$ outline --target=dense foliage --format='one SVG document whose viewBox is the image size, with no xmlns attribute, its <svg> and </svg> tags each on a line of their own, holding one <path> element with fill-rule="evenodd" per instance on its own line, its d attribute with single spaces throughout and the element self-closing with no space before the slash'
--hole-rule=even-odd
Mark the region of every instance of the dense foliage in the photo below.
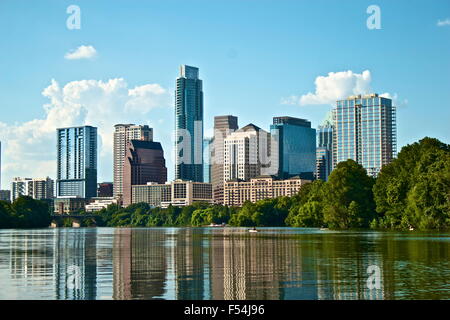
<svg viewBox="0 0 450 320">
<path fill-rule="evenodd" d="M 124 209 L 114 204 L 100 211 L 95 223 L 99 226 L 122 227 L 198 226 L 223 223 L 233 226 L 258 226 L 327 227 L 336 229 L 365 228 L 407 229 L 411 227 L 418 229 L 450 229 L 450 146 L 432 138 L 425 138 L 418 142 L 404 147 L 393 162 L 382 169 L 377 179 L 368 176 L 364 168 L 353 160 L 349 160 L 339 163 L 326 182 L 318 180 L 303 186 L 296 196 L 262 200 L 255 203 L 247 202 L 241 208 L 199 203 L 184 207 L 154 208 L 145 203 L 133 204 Z M 27 197 L 21 197 L 12 204 L 0 201 L 0 228 L 16 228 L 47 227 L 50 221 L 47 204 Z M 95 221 L 82 221 L 83 225 L 92 225 Z M 70 221 L 65 221 L 63 225 L 70 225 Z"/>
<path fill-rule="evenodd" d="M 0 228 L 37 228 L 48 227 L 51 221 L 51 218 L 48 205 L 46 202 L 35 200 L 30 197 L 23 196 L 18 198 L 11 204 L 8 202 L 0 201 Z"/>
<path fill-rule="evenodd" d="M 374 223 L 374 227 L 397 229 L 403 229 L 410 226 L 421 229 L 437 229 L 450 228 L 450 146 L 432 138 L 425 138 L 418 142 L 404 147 L 393 162 L 383 168 L 377 179 L 373 190 L 378 218 Z"/>
</svg>

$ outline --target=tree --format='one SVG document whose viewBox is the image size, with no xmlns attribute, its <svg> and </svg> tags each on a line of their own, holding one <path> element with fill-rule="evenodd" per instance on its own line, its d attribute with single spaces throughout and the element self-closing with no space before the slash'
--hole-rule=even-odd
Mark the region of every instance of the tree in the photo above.
<svg viewBox="0 0 450 320">
<path fill-rule="evenodd" d="M 373 199 L 372 189 L 374 184 L 374 179 L 368 176 L 364 168 L 353 160 L 350 159 L 339 163 L 330 175 L 328 181 L 325 185 L 323 196 L 324 196 L 324 221 L 330 228 L 362 228 L 369 227 L 370 223 L 375 217 L 375 207 Z"/>
<path fill-rule="evenodd" d="M 385 228 L 402 229 L 412 226 L 421 229 L 450 228 L 450 146 L 436 139 L 426 137 L 418 142 L 403 147 L 397 158 L 391 163 L 383 167 L 373 188 L 376 210 L 380 216 L 378 225 Z"/>
<path fill-rule="evenodd" d="M 16 220 L 16 226 L 22 228 L 36 228 L 49 227 L 51 220 L 51 216 L 49 212 L 48 204 L 42 201 L 32 199 L 31 197 L 25 196 L 21 196 L 14 201 L 11 206 L 13 216 Z"/>
</svg>

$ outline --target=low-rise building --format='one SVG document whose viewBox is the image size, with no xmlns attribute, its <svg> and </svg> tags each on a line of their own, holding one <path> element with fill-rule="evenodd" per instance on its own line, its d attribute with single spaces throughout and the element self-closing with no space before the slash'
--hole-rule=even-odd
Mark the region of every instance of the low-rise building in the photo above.
<svg viewBox="0 0 450 320">
<path fill-rule="evenodd" d="M 285 196 L 292 196 L 298 193 L 301 187 L 305 184 L 312 181 L 303 179 L 298 176 L 283 180 L 279 180 L 274 176 L 260 176 L 246 181 L 236 179 L 225 182 L 224 189 L 224 204 L 228 206 L 242 206 L 247 201 L 255 202 L 260 200 Z"/>
<path fill-rule="evenodd" d="M 85 210 L 85 207 L 88 201 L 84 198 L 70 197 L 66 197 L 68 198 L 56 198 L 54 201 L 54 213 L 62 215 L 66 214 L 67 215 L 71 214 L 78 213 Z"/>
<path fill-rule="evenodd" d="M 0 190 L 0 201 L 8 201 L 8 203 L 11 199 L 11 194 L 10 190 Z"/>
<path fill-rule="evenodd" d="M 118 203 L 118 200 L 113 197 L 98 197 L 96 198 L 92 198 L 90 202 L 90 203 L 85 206 L 85 211 L 88 212 L 96 212 L 107 208 L 109 205 Z"/>
<path fill-rule="evenodd" d="M 184 206 L 191 205 L 196 202 L 200 202 L 213 203 L 212 190 L 212 184 L 208 183 L 178 180 L 173 181 L 165 184 L 149 183 L 146 185 L 136 185 L 132 186 L 132 195 L 133 203 L 137 203 L 144 202 L 156 207 L 167 207 L 171 205 L 176 206 Z"/>
</svg>

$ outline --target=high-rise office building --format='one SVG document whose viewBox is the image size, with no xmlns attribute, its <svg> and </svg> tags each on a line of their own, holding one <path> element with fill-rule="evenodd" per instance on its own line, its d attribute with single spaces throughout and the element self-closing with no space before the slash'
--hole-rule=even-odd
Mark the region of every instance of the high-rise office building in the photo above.
<svg viewBox="0 0 450 320">
<path fill-rule="evenodd" d="M 11 184 L 11 201 L 15 200 L 21 196 L 27 196 L 31 197 L 36 200 L 53 199 L 54 197 L 54 181 L 48 177 L 44 178 L 24 178 L 16 177 Z"/>
<path fill-rule="evenodd" d="M 231 115 L 225 115 L 223 116 L 218 116 L 214 117 L 214 135 L 212 145 L 211 160 L 212 158 L 211 171 L 211 180 L 213 191 L 214 203 L 223 204 L 223 196 L 224 176 L 223 172 L 224 168 L 224 139 L 238 129 L 238 118 Z"/>
<path fill-rule="evenodd" d="M 204 151 L 203 160 L 203 182 L 207 183 L 211 183 L 211 152 L 212 148 L 213 138 L 204 138 L 203 143 L 203 153 Z"/>
<path fill-rule="evenodd" d="M 298 175 L 305 179 L 312 180 L 314 175 L 316 163 L 316 130 L 311 127 L 311 122 L 304 119 L 284 116 L 282 117 L 273 117 L 273 124 L 270 126 L 271 134 L 278 143 L 278 177 L 283 179 Z"/>
<path fill-rule="evenodd" d="M 333 129 L 331 121 L 325 121 L 322 125 L 318 127 L 317 134 L 316 164 L 316 179 L 320 179 L 324 181 L 327 181 L 332 169 L 332 147 L 333 133 Z"/>
<path fill-rule="evenodd" d="M 377 94 L 370 94 L 368 95 L 362 95 L 352 96 L 347 99 L 338 101 L 336 106 L 333 110 L 333 168 L 340 162 L 348 159 L 352 159 L 359 163 L 366 169 L 368 174 L 372 176 L 377 176 L 382 167 L 392 161 L 396 155 L 396 109 L 392 104 L 392 100 L 387 98 L 381 97 Z"/>
<path fill-rule="evenodd" d="M 180 75 L 176 80 L 175 103 L 175 179 L 188 180 L 199 182 L 203 182 L 203 101 L 202 80 L 199 79 L 199 68 L 183 65 L 180 68 Z"/>
<path fill-rule="evenodd" d="M 126 152 L 126 148 L 127 144 L 130 140 L 153 141 L 153 129 L 146 125 L 124 124 L 115 124 L 113 159 L 114 157 L 113 170 L 113 176 L 114 180 L 113 185 L 114 190 L 113 195 L 116 197 L 121 197 L 123 194 L 123 166 Z"/>
<path fill-rule="evenodd" d="M 230 134 L 224 141 L 224 181 L 228 181 L 234 179 L 247 180 L 267 173 L 263 170 L 270 166 L 270 134 L 264 130 L 253 124 L 250 124 Z"/>
<path fill-rule="evenodd" d="M 159 142 L 135 140 L 128 141 L 123 171 L 123 205 L 128 207 L 132 202 L 132 185 L 142 185 L 152 181 L 163 185 L 167 180 L 167 170 L 165 163 L 164 153 L 161 145 Z"/>
<path fill-rule="evenodd" d="M 68 197 L 89 198 L 96 197 L 97 191 L 97 128 L 90 126 L 63 128 L 57 129 L 57 178 L 56 182 L 57 188 L 57 198 L 63 198 Z"/>
</svg>

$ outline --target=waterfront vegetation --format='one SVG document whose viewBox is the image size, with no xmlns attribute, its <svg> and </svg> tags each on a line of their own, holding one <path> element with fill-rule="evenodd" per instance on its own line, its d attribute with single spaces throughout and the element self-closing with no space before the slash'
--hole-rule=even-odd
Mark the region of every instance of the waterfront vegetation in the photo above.
<svg viewBox="0 0 450 320">
<path fill-rule="evenodd" d="M 370 228 L 377 229 L 450 229 L 450 146 L 432 138 L 425 138 L 418 142 L 405 146 L 394 161 L 382 169 L 377 179 L 368 176 L 364 168 L 353 160 L 349 160 L 339 163 L 329 177 L 327 182 L 317 180 L 302 187 L 296 196 L 262 200 L 255 203 L 247 202 L 241 208 L 199 203 L 184 207 L 153 208 L 145 203 L 134 204 L 124 208 L 114 205 L 100 211 L 95 223 L 99 226 L 118 227 L 202 226 L 223 223 L 233 226 L 260 227 L 264 226 L 325 227 L 336 229 Z M 52 219 L 48 213 L 47 204 L 23 196 L 11 204 L 0 202 L 0 228 L 47 227 Z M 94 221 L 86 219 L 83 225 L 91 225 Z M 70 225 L 70 221 L 64 221 L 64 225 Z"/>
<path fill-rule="evenodd" d="M 48 203 L 41 201 L 35 200 L 30 197 L 24 197 L 26 196 L 17 198 L 12 204 L 5 201 L 0 201 L 0 228 L 43 228 L 48 227 L 51 221 L 51 215 L 50 215 Z"/>
</svg>

